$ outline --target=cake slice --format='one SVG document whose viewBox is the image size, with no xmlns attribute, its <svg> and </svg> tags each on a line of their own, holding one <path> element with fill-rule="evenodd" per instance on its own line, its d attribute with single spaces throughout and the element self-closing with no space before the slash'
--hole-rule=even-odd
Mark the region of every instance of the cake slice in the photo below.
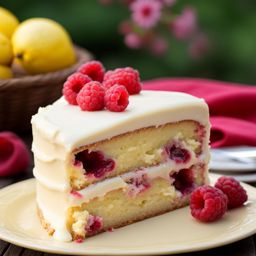
<svg viewBox="0 0 256 256">
<path fill-rule="evenodd" d="M 46 108 L 40 108 L 38 114 L 32 117 L 33 139 L 33 148 L 35 163 L 34 174 L 37 181 L 37 201 L 38 211 L 42 224 L 54 238 L 64 241 L 80 240 L 104 231 L 114 229 L 149 217 L 158 215 L 187 205 L 191 193 L 195 188 L 208 182 L 209 140 L 209 116 L 207 104 L 201 99 L 183 93 L 169 92 L 143 91 L 138 95 L 131 95 L 128 109 L 122 113 L 118 113 L 106 111 L 86 112 L 81 111 L 78 106 L 71 106 L 62 98 Z"/>
</svg>

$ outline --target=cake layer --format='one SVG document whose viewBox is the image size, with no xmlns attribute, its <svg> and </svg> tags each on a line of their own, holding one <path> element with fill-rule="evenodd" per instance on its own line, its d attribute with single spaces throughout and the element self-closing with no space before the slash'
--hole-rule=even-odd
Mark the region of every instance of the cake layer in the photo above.
<svg viewBox="0 0 256 256">
<path fill-rule="evenodd" d="M 73 238 L 84 237 L 77 231 L 80 225 L 89 225 L 91 219 L 98 219 L 103 226 L 96 232 L 112 227 L 114 228 L 154 215 L 182 206 L 185 201 L 178 202 L 180 199 L 188 195 L 195 186 L 207 183 L 207 166 L 203 163 L 198 163 L 198 161 L 194 156 L 188 163 L 184 163 L 178 166 L 171 161 L 156 166 L 143 169 L 128 173 L 93 184 L 86 188 L 77 192 L 72 191 L 68 193 L 60 192 L 49 189 L 38 182 L 37 185 L 37 202 L 40 214 L 48 230 L 57 240 L 68 241 L 71 239 L 70 231 Z"/>
<path fill-rule="evenodd" d="M 169 158 L 170 148 L 175 146 L 177 151 L 181 148 L 189 154 L 193 152 L 198 156 L 203 152 L 202 143 L 204 140 L 201 129 L 203 129 L 199 123 L 192 121 L 181 121 L 181 122 L 163 125 L 158 127 L 151 127 L 138 130 L 121 135 L 115 137 L 98 143 L 80 148 L 75 153 L 70 163 L 69 169 L 72 189 L 78 190 L 87 186 L 95 182 L 140 168 L 154 166 L 164 162 Z"/>
<path fill-rule="evenodd" d="M 180 153 L 184 154 L 184 161 L 186 161 L 184 152 L 190 155 L 194 154 L 203 161 L 208 162 L 208 136 L 203 126 L 194 121 L 179 121 L 181 122 L 163 125 L 156 127 L 151 127 L 142 129 L 117 136 L 111 139 L 102 141 L 97 143 L 80 148 L 70 155 L 66 161 L 62 160 L 44 161 L 35 156 L 35 166 L 34 173 L 35 177 L 48 186 L 53 182 L 53 185 L 60 184 L 65 180 L 69 180 L 69 184 L 73 190 L 79 190 L 95 182 L 124 173 L 137 168 L 154 166 L 164 162 L 171 157 L 171 150 L 179 151 L 185 151 Z M 44 170 L 44 172 L 38 172 L 38 170 Z"/>
<path fill-rule="evenodd" d="M 53 189 L 63 191 L 67 191 L 71 189 L 80 189 L 96 181 L 132 170 L 139 167 L 156 165 L 162 162 L 164 158 L 162 153 L 164 150 L 163 146 L 168 144 L 168 140 L 175 138 L 186 139 L 187 146 L 196 151 L 196 147 L 201 148 L 201 153 L 206 159 L 208 155 L 208 144 L 209 132 L 208 109 L 204 101 L 187 94 L 149 91 L 144 91 L 139 95 L 130 96 L 129 108 L 124 113 L 117 113 L 106 111 L 91 112 L 81 111 L 78 106 L 71 106 L 61 99 L 52 105 L 42 109 L 32 118 L 33 136 L 33 150 L 35 158 L 35 164 L 34 175 L 40 182 Z M 112 171 L 101 177 L 94 179 L 93 175 L 85 177 L 85 171 L 81 170 L 81 160 L 85 157 L 78 152 L 87 149 L 85 156 L 86 160 L 91 151 L 100 151 L 102 161 Z M 182 126 L 178 123 L 185 120 L 193 120 L 192 124 Z M 200 138 L 201 129 L 196 129 L 195 126 L 204 128 L 204 139 Z M 118 136 L 125 133 L 127 136 Z M 91 169 L 95 168 L 94 163 Z M 175 129 L 174 122 L 177 126 Z"/>
</svg>

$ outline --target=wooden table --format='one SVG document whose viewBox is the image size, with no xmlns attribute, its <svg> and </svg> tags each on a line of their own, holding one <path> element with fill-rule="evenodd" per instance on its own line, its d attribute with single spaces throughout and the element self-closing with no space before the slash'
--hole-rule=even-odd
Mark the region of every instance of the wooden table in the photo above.
<svg viewBox="0 0 256 256">
<path fill-rule="evenodd" d="M 239 256 L 256 256 L 256 235 L 249 237 L 240 241 L 224 246 L 204 251 L 191 253 L 187 254 L 179 254 L 182 256 L 222 256 L 226 255 Z M 0 240 L 0 256 L 53 256 L 57 254 L 52 254 L 40 252 L 35 251 L 23 248 Z M 27 173 L 13 178 L 0 179 L 0 188 L 22 180 L 27 179 L 32 177 L 32 168 L 33 164 L 31 160 L 31 164 Z M 31 141 L 31 136 L 25 136 L 23 137 L 30 149 Z"/>
</svg>

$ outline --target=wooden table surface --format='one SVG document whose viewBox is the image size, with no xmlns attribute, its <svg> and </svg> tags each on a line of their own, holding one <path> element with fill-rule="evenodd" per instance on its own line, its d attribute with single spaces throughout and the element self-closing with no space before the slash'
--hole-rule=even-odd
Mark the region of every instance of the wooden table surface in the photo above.
<svg viewBox="0 0 256 256">
<path fill-rule="evenodd" d="M 226 255 L 239 256 L 256 256 L 256 235 L 247 238 L 231 244 L 213 249 L 208 250 L 204 251 L 191 253 L 187 254 L 178 254 L 181 256 L 222 256 Z M 51 254 L 47 253 L 39 252 L 16 246 L 7 242 L 0 240 L 0 256 L 53 256 L 57 254 Z M 4 178 L 0 179 L 0 188 L 1 188 L 21 180 L 27 179 L 32 177 L 32 168 L 33 164 L 31 160 L 31 164 L 26 174 L 21 175 L 14 178 Z M 23 138 L 29 147 L 30 149 L 31 141 L 31 136 L 24 136 Z"/>
</svg>

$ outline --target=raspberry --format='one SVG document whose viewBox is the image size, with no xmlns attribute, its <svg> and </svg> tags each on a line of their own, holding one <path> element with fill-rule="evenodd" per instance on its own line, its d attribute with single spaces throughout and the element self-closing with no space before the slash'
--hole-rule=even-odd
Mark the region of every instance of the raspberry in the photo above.
<svg viewBox="0 0 256 256">
<path fill-rule="evenodd" d="M 124 68 L 118 68 L 112 71 L 107 71 L 104 77 L 103 86 L 107 89 L 117 84 L 119 84 L 125 86 L 130 95 L 134 94 L 138 94 L 141 90 L 141 85 L 140 81 L 139 72 L 136 70 L 132 68 L 128 67 Z"/>
<path fill-rule="evenodd" d="M 223 193 L 227 195 L 228 199 L 228 208 L 230 209 L 242 206 L 245 201 L 246 203 L 248 196 L 247 198 L 247 194 L 245 190 L 240 184 L 239 182 L 232 177 L 228 177 L 222 176 L 217 181 L 215 185 L 216 188 L 220 189 Z"/>
<path fill-rule="evenodd" d="M 15 134 L 11 132 L 0 132 L 0 177 L 6 177 L 18 174 L 23 172 L 26 171 L 29 165 L 30 159 L 30 155 L 28 150 L 26 146 L 22 140 Z"/>
<path fill-rule="evenodd" d="M 80 152 L 76 154 L 75 159 L 75 161 L 81 163 L 85 171 L 85 175 L 89 175 L 89 176 L 93 175 L 93 177 L 98 178 L 105 177 L 106 173 L 110 172 L 115 168 L 115 164 L 114 160 L 110 158 L 106 158 L 102 152 L 100 151 L 91 151 L 89 152 L 87 148 L 86 150 Z"/>
<path fill-rule="evenodd" d="M 109 110 L 115 112 L 121 112 L 125 110 L 129 103 L 129 95 L 125 87 L 120 85 L 115 85 L 107 90 L 105 94 L 104 100 L 105 102 L 105 107 Z"/>
<path fill-rule="evenodd" d="M 78 94 L 77 97 L 77 102 L 81 109 L 85 111 L 93 111 L 100 110 L 104 108 L 104 99 L 105 91 L 101 84 L 99 82 L 95 81 L 91 81 L 84 86 Z"/>
<path fill-rule="evenodd" d="M 84 75 L 79 73 L 75 73 L 69 76 L 64 84 L 62 92 L 64 96 L 67 101 L 68 102 L 73 105 L 77 105 L 77 99 L 76 101 L 77 95 L 85 84 L 91 81 L 91 79 L 86 75 Z"/>
<path fill-rule="evenodd" d="M 169 147 L 166 148 L 167 153 L 170 159 L 176 162 L 177 163 L 185 163 L 189 161 L 191 157 L 191 156 L 188 150 L 185 149 L 178 145 L 177 145 L 174 144 Z"/>
<path fill-rule="evenodd" d="M 102 229 L 103 225 L 103 219 L 101 217 L 97 216 L 89 215 L 89 217 L 87 225 L 85 229 L 86 229 L 87 235 L 93 235 L 97 233 Z"/>
<path fill-rule="evenodd" d="M 227 197 L 222 191 L 217 188 L 216 188 L 206 185 L 199 187 L 192 192 L 190 199 L 190 207 L 192 216 L 197 219 L 204 222 L 211 222 L 220 219 L 225 213 L 227 209 L 227 201 L 228 201 Z"/>
<path fill-rule="evenodd" d="M 78 68 L 78 72 L 83 73 L 81 74 L 87 75 L 93 80 L 95 81 L 102 82 L 104 77 L 105 69 L 101 62 L 97 61 L 89 61 Z"/>
</svg>

